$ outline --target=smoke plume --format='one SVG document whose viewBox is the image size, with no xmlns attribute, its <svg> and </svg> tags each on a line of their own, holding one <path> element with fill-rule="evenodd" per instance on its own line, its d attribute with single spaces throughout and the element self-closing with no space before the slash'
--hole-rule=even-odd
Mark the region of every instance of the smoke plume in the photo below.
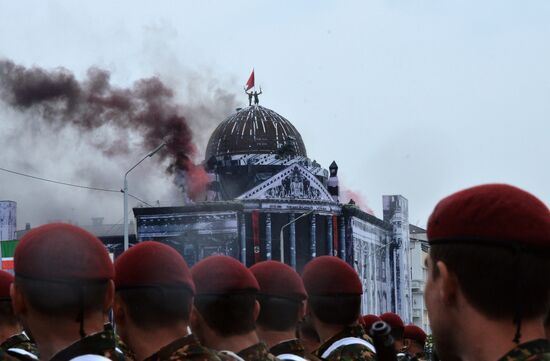
<svg viewBox="0 0 550 361">
<path fill-rule="evenodd" d="M 369 214 L 374 215 L 374 211 L 369 206 L 364 196 L 360 193 L 349 189 L 343 188 L 340 193 L 340 199 L 341 203 L 346 204 L 353 200 L 358 207 L 362 210 Z"/>
<path fill-rule="evenodd" d="M 167 144 L 158 154 L 160 160 L 167 163 L 166 173 L 174 176 L 174 182 L 192 199 L 197 199 L 203 194 L 208 178 L 202 166 L 193 163 L 197 153 L 191 129 L 184 115 L 184 106 L 176 104 L 174 91 L 156 76 L 135 81 L 130 87 L 124 88 L 111 84 L 109 71 L 93 67 L 88 70 L 85 79 L 79 81 L 72 72 L 62 68 L 47 70 L 37 67 L 27 68 L 16 64 L 8 60 L 0 60 L 0 99 L 18 111 L 33 111 L 38 113 L 40 119 L 53 129 L 72 126 L 84 134 L 108 127 L 116 129 L 114 142 L 94 142 L 94 146 L 99 149 L 107 156 L 127 155 L 130 151 L 130 134 L 137 133 L 141 139 L 143 150 L 152 150 L 163 142 Z"/>
</svg>

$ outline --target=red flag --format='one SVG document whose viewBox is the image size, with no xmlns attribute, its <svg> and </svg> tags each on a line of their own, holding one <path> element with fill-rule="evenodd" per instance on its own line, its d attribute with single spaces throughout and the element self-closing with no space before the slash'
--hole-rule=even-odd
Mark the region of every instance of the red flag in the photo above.
<svg viewBox="0 0 550 361">
<path fill-rule="evenodd" d="M 254 87 L 255 85 L 254 70 L 253 70 L 246 84 L 245 90 L 248 90 Z"/>
</svg>

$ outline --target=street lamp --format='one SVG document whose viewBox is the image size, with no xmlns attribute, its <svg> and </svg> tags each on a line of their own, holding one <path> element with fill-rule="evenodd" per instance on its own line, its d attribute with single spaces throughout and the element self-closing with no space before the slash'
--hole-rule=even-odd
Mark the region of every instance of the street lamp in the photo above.
<svg viewBox="0 0 550 361">
<path fill-rule="evenodd" d="M 123 191 L 124 197 L 124 251 L 128 250 L 129 246 L 128 223 L 128 187 L 127 178 L 128 174 L 140 164 L 147 158 L 151 157 L 167 144 L 166 143 L 162 143 L 152 151 L 149 153 L 127 171 L 124 176 L 124 187 Z"/>
<path fill-rule="evenodd" d="M 314 210 L 310 210 L 309 212 L 303 214 L 291 221 L 281 227 L 280 234 L 280 257 L 281 263 L 284 263 L 284 234 L 283 232 L 286 227 L 294 223 L 300 219 L 314 212 Z"/>
</svg>

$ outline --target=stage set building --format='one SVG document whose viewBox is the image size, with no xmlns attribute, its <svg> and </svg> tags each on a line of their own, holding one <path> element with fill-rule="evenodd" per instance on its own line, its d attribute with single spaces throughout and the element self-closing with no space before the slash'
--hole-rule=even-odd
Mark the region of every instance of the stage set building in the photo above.
<svg viewBox="0 0 550 361">
<path fill-rule="evenodd" d="M 282 260 L 300 272 L 309 259 L 323 255 L 332 255 L 342 258 L 356 269 L 364 285 L 363 313 L 398 312 L 406 322 L 411 322 L 411 285 L 408 210 L 407 199 L 400 195 L 383 196 L 383 220 L 362 210 L 353 203 L 343 204 L 339 201 L 338 167 L 335 161 L 326 169 L 308 157 L 301 135 L 289 121 L 274 111 L 256 104 L 238 110 L 219 124 L 212 134 L 207 146 L 204 165 L 210 179 L 204 201 L 177 207 L 152 207 L 134 208 L 137 241 L 154 240 L 170 244 L 182 254 L 190 265 L 209 255 L 223 254 L 235 257 L 248 266 L 263 260 Z"/>
</svg>

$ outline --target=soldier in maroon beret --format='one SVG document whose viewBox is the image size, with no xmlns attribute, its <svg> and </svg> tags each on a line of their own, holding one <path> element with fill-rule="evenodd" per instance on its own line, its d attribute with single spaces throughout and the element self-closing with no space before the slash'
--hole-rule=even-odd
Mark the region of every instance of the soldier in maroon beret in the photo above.
<svg viewBox="0 0 550 361">
<path fill-rule="evenodd" d="M 403 348 L 405 352 L 419 360 L 425 360 L 425 343 L 427 336 L 425 332 L 419 327 L 415 325 L 411 324 L 404 327 L 403 342 Z"/>
<path fill-rule="evenodd" d="M 125 359 L 124 355 L 116 349 L 114 334 L 104 331 L 104 317 L 112 307 L 114 291 L 114 268 L 106 249 L 99 239 L 81 228 L 67 224 L 54 223 L 35 228 L 24 235 L 15 251 L 14 260 L 15 279 L 11 289 L 12 303 L 16 314 L 21 320 L 36 342 L 41 359 L 45 360 L 62 361 L 85 355 L 87 360 L 102 360 L 106 358 L 119 361 Z"/>
<path fill-rule="evenodd" d="M 448 196 L 438 203 L 428 221 L 427 234 L 431 252 L 427 258 L 428 276 L 425 293 L 425 298 L 436 349 L 441 359 L 480 360 L 550 360 L 550 343 L 544 339 L 544 318 L 549 313 L 550 299 L 550 212 L 544 203 L 531 194 L 512 186 L 500 184 L 490 184 L 470 188 Z"/>
<path fill-rule="evenodd" d="M 359 322 L 368 333 L 372 325 L 376 322 L 381 320 L 379 316 L 372 314 L 366 314 L 368 315 L 364 315 L 359 318 Z"/>
<path fill-rule="evenodd" d="M 296 338 L 296 329 L 299 322 L 305 315 L 305 300 L 307 296 L 302 280 L 298 273 L 289 266 L 278 261 L 264 261 L 253 265 L 250 270 L 256 278 L 260 287 L 258 298 L 260 305 L 260 313 L 256 323 L 258 337 L 270 347 L 270 352 L 282 360 L 300 361 L 311 360 L 320 361 L 317 357 L 306 352 L 300 340 Z"/>
<path fill-rule="evenodd" d="M 397 354 L 401 353 L 403 348 L 403 339 L 404 329 L 405 325 L 400 316 L 392 312 L 388 312 L 380 315 L 380 319 L 388 324 L 391 328 L 391 334 L 394 340 L 394 347 Z"/>
<path fill-rule="evenodd" d="M 122 340 L 133 352 L 137 361 L 187 360 L 204 361 L 219 361 L 218 357 L 200 344 L 196 337 L 188 332 L 188 326 L 195 288 L 190 271 L 183 257 L 173 247 L 157 242 L 147 241 L 138 244 L 123 253 L 115 262 L 115 282 L 116 290 L 114 314 L 118 332 Z"/>
<path fill-rule="evenodd" d="M 307 311 L 310 318 L 321 339 L 321 346 L 313 354 L 324 359 L 333 361 L 348 360 L 375 360 L 375 352 L 371 339 L 357 322 L 360 312 L 361 305 L 362 285 L 356 271 L 344 261 L 336 257 L 330 256 L 322 256 L 314 259 L 305 266 L 302 277 L 308 295 L 307 306 Z"/>
<path fill-rule="evenodd" d="M 201 343 L 212 349 L 220 351 L 218 355 L 225 360 L 252 361 L 271 360 L 278 360 L 269 351 L 266 345 L 260 341 L 255 331 L 255 323 L 260 311 L 260 307 L 256 297 L 259 290 L 259 285 L 252 273 L 243 265 L 233 258 L 225 256 L 211 256 L 204 259 L 192 267 L 191 271 L 196 288 L 191 324 L 192 331 L 198 336 Z"/>
<path fill-rule="evenodd" d="M 14 278 L 10 273 L 4 271 L 0 271 L 0 350 L 16 358 L 27 359 L 38 359 L 36 345 L 32 342 L 24 331 L 22 326 L 14 313 L 11 302 L 10 291 L 10 287 L 13 282 Z"/>
</svg>

